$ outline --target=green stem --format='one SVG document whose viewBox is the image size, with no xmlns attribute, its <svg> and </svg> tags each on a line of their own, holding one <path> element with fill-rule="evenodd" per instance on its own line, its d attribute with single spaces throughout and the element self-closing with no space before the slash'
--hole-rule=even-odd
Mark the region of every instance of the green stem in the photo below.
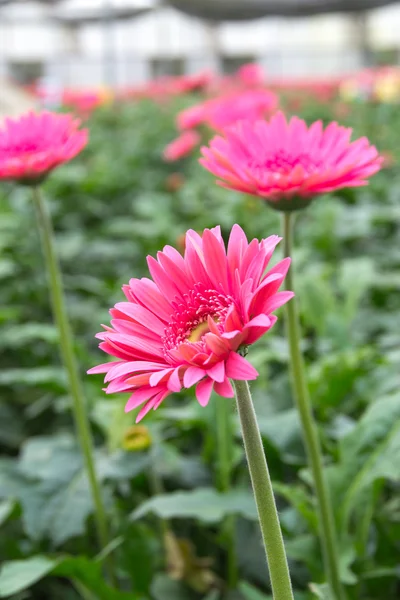
<svg viewBox="0 0 400 600">
<path fill-rule="evenodd" d="M 328 581 L 336 600 L 341 600 L 345 597 L 343 587 L 340 580 L 338 560 L 337 544 L 333 514 L 329 493 L 325 480 L 323 469 L 322 453 L 316 425 L 313 415 L 305 374 L 303 358 L 300 348 L 300 326 L 297 311 L 296 297 L 286 304 L 286 321 L 290 352 L 290 362 L 293 391 L 299 413 L 308 459 L 312 472 L 318 508 L 319 531 Z M 283 228 L 284 250 L 285 256 L 292 256 L 292 213 L 286 211 L 283 215 Z M 286 275 L 286 289 L 294 291 L 293 276 L 293 266 Z"/>
<path fill-rule="evenodd" d="M 285 549 L 267 463 L 249 388 L 247 381 L 234 381 L 239 416 L 241 424 L 244 443 L 259 519 L 269 570 L 274 600 L 294 600 Z"/>
<path fill-rule="evenodd" d="M 234 440 L 231 419 L 231 407 L 225 398 L 217 397 L 215 402 L 217 435 L 218 485 L 219 491 L 224 492 L 229 491 L 231 482 L 231 470 L 233 446 Z M 223 538 L 225 542 L 227 557 L 227 577 L 229 588 L 234 590 L 237 586 L 238 578 L 238 572 L 236 556 L 235 537 L 235 518 L 232 514 L 225 519 L 222 527 L 223 531 Z"/>
<path fill-rule="evenodd" d="M 102 547 L 106 547 L 109 541 L 107 521 L 99 484 L 97 479 L 93 457 L 93 443 L 89 420 L 86 412 L 84 399 L 73 348 L 73 340 L 66 309 L 60 268 L 55 249 L 53 230 L 51 220 L 40 191 L 38 187 L 33 187 L 33 200 L 41 236 L 43 251 L 45 257 L 53 314 L 58 330 L 59 344 L 65 368 L 67 372 L 69 388 L 72 399 L 74 417 L 93 500 L 99 541 Z M 110 580 L 113 580 L 113 569 L 109 563 Z"/>
</svg>

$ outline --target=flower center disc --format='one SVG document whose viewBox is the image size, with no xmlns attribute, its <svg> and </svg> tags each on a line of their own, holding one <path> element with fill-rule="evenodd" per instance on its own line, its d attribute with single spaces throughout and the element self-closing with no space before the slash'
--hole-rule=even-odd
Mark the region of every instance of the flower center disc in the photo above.
<svg viewBox="0 0 400 600">
<path fill-rule="evenodd" d="M 207 321 L 203 321 L 205 322 L 201 323 L 193 329 L 187 339 L 188 339 L 189 342 L 198 342 L 202 337 L 205 333 L 209 332 L 209 327 Z"/>
<path fill-rule="evenodd" d="M 233 302 L 233 298 L 229 296 L 212 289 L 207 289 L 201 284 L 197 284 L 194 289 L 188 292 L 179 302 L 174 305 L 175 311 L 165 331 L 165 335 L 163 339 L 164 348 L 167 353 L 172 349 L 183 343 L 201 343 L 204 335 L 210 331 L 208 323 L 208 317 L 211 317 L 218 327 L 222 327 L 228 310 Z"/>
</svg>

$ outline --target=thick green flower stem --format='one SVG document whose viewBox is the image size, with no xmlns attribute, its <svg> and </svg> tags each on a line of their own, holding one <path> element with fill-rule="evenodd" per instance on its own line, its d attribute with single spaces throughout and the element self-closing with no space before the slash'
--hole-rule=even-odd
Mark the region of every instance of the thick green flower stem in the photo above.
<svg viewBox="0 0 400 600">
<path fill-rule="evenodd" d="M 345 597 L 339 574 L 337 545 L 332 507 L 327 486 L 325 481 L 321 448 L 316 425 L 313 416 L 305 373 L 303 358 L 300 348 L 300 328 L 295 297 L 286 304 L 286 323 L 290 352 L 290 362 L 293 391 L 298 410 L 309 463 L 312 472 L 318 508 L 319 529 L 327 577 L 333 594 L 336 600 L 343 600 Z M 284 212 L 283 220 L 284 256 L 292 256 L 292 213 Z M 292 265 L 286 277 L 286 289 L 294 292 Z"/>
<path fill-rule="evenodd" d="M 277 510 L 265 455 L 249 388 L 247 381 L 234 381 L 238 411 L 240 419 L 244 443 L 254 495 L 257 507 L 262 536 L 266 553 L 273 596 L 274 600 L 294 600 L 286 555 Z"/>
<path fill-rule="evenodd" d="M 60 268 L 55 249 L 52 223 L 39 188 L 33 187 L 33 200 L 42 242 L 43 251 L 45 259 L 53 313 L 58 330 L 59 344 L 64 365 L 67 373 L 69 389 L 71 395 L 74 416 L 78 435 L 84 460 L 95 509 L 95 516 L 99 541 L 103 549 L 106 547 L 109 541 L 107 521 L 99 484 L 96 475 L 93 454 L 93 443 L 89 420 L 86 412 L 84 399 L 74 353 L 72 335 L 66 309 Z M 108 568 L 111 581 L 113 578 L 113 569 L 109 563 Z"/>
<path fill-rule="evenodd" d="M 216 437 L 217 457 L 217 486 L 219 491 L 224 492 L 229 491 L 231 483 L 231 471 L 234 437 L 233 428 L 231 420 L 231 407 L 226 398 L 218 396 L 215 400 Z M 238 573 L 235 542 L 235 515 L 230 515 L 224 521 L 222 525 L 222 537 L 225 543 L 227 558 L 227 580 L 230 589 L 235 589 L 238 582 Z"/>
</svg>

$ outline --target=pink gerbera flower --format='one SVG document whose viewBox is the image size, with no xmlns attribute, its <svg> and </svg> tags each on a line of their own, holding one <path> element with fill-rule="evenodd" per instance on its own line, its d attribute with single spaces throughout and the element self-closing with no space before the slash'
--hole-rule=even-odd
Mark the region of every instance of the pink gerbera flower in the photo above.
<svg viewBox="0 0 400 600">
<path fill-rule="evenodd" d="M 49 112 L 35 113 L 31 112 L 16 119 L 6 119 L 3 127 L 0 131 L 0 179 L 7 180 L 17 180 L 26 183 L 35 183 L 42 180 L 51 170 L 75 157 L 83 148 L 87 144 L 88 134 L 87 130 L 79 130 L 80 121 L 67 114 L 58 114 Z"/>
<path fill-rule="evenodd" d="M 265 82 L 265 77 L 263 69 L 260 64 L 254 63 L 248 63 L 241 66 L 238 70 L 236 76 L 240 82 L 244 85 L 249 87 L 253 87 L 262 86 Z"/>
<path fill-rule="evenodd" d="M 253 89 L 249 90 L 241 90 L 228 93 L 213 99 L 208 100 L 187 109 L 178 114 L 177 121 L 178 128 L 183 129 L 187 129 L 198 126 L 203 123 L 213 129 L 222 131 L 242 119 L 255 120 L 262 118 L 276 110 L 278 103 L 278 99 L 275 93 L 268 90 L 260 89 Z"/>
<path fill-rule="evenodd" d="M 278 103 L 278 99 L 275 93 L 261 88 L 238 92 L 216 99 L 209 108 L 206 120 L 210 127 L 221 131 L 242 119 L 255 120 L 262 118 L 276 110 Z"/>
<path fill-rule="evenodd" d="M 168 245 L 154 258 L 148 257 L 148 264 L 152 279 L 133 279 L 122 288 L 128 301 L 116 304 L 110 312 L 112 317 L 111 326 L 97 336 L 102 340 L 99 348 L 120 360 L 95 367 L 88 373 L 106 373 L 107 393 L 127 392 L 131 394 L 126 406 L 127 412 L 144 404 L 137 417 L 139 422 L 150 409 L 156 409 L 169 394 L 196 385 L 196 396 L 202 407 L 208 403 L 212 390 L 224 397 L 233 397 L 234 393 L 230 380 L 253 380 L 259 374 L 239 352 L 241 348 L 253 343 L 272 327 L 276 320 L 272 313 L 294 295 L 288 291 L 278 292 L 289 267 L 290 259 L 286 258 L 270 270 L 266 270 L 274 250 L 281 238 L 274 235 L 260 242 L 254 238 L 249 244 L 242 229 L 236 224 L 232 230 L 226 251 L 219 227 L 204 231 L 202 236 L 191 230 L 186 233 L 184 256 Z"/>
<path fill-rule="evenodd" d="M 223 136 L 217 136 L 212 139 L 209 146 L 202 148 L 203 158 L 199 160 L 203 166 L 219 178 L 218 183 L 224 187 L 265 198 L 271 206 L 279 210 L 294 210 L 307 204 L 314 196 L 342 188 L 366 185 L 368 178 L 380 169 L 383 159 L 365 137 L 350 143 L 352 129 L 339 126 L 336 122 L 330 123 L 324 131 L 321 121 L 313 123 L 309 129 L 304 121 L 295 116 L 288 122 L 280 111 L 268 121 L 241 121 L 225 132 Z"/>
<path fill-rule="evenodd" d="M 168 162 L 173 162 L 182 158 L 190 154 L 194 148 L 200 144 L 201 138 L 198 132 L 190 130 L 184 132 L 171 142 L 165 147 L 163 155 L 164 159 Z"/>
</svg>

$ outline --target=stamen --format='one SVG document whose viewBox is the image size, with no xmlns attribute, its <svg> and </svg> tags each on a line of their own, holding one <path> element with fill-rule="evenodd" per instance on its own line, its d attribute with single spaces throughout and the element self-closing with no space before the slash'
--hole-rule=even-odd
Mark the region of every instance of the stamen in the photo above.
<svg viewBox="0 0 400 600">
<path fill-rule="evenodd" d="M 168 355 L 168 351 L 186 342 L 193 343 L 202 343 L 202 337 L 210 330 L 207 322 L 209 315 L 215 321 L 218 327 L 223 328 L 223 324 L 228 310 L 234 301 L 231 296 L 222 294 L 216 290 L 208 289 L 201 285 L 196 285 L 194 289 L 184 296 L 183 300 L 173 305 L 175 311 L 165 331 L 165 335 L 163 339 L 164 350 Z"/>
</svg>

